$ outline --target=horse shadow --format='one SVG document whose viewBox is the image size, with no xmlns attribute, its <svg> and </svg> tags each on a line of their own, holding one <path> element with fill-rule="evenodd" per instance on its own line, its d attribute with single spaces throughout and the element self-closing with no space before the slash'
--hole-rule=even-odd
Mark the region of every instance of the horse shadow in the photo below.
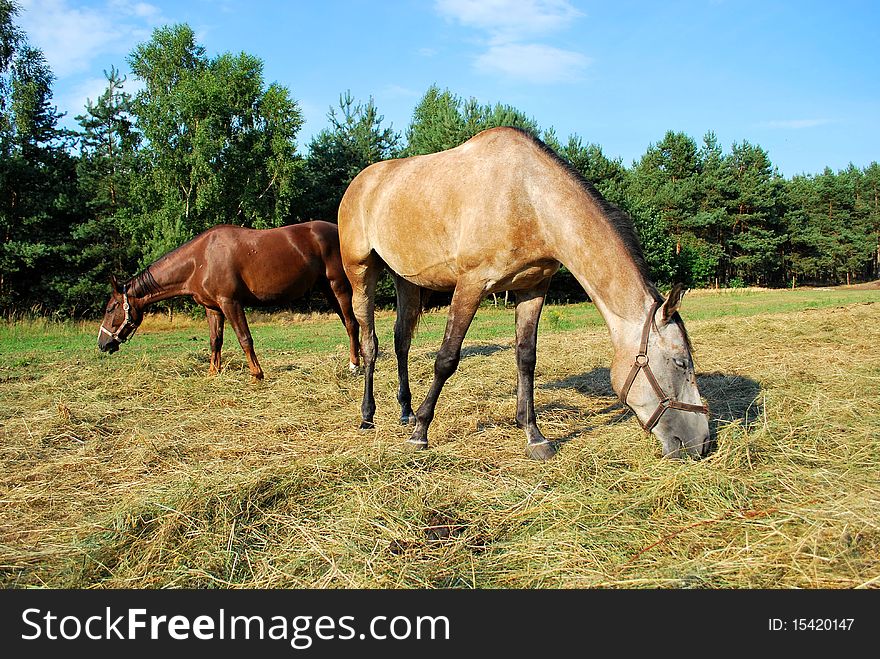
<svg viewBox="0 0 880 659">
<path fill-rule="evenodd" d="M 697 374 L 697 385 L 710 410 L 709 420 L 711 441 L 715 442 L 719 427 L 738 422 L 747 427 L 763 415 L 763 406 L 759 399 L 761 387 L 757 381 L 745 376 L 716 372 Z M 543 389 L 573 389 L 587 396 L 598 398 L 613 398 L 614 402 L 590 416 L 598 420 L 558 440 L 564 443 L 578 435 L 601 426 L 620 423 L 628 419 L 633 413 L 620 403 L 610 384 L 610 368 L 600 367 L 587 372 L 539 385 Z M 540 407 L 544 410 L 563 411 L 573 411 L 571 405 L 550 403 Z M 616 410 L 620 411 L 618 415 L 609 417 L 605 415 Z M 583 414 L 587 410 L 578 410 Z"/>
<path fill-rule="evenodd" d="M 486 344 L 484 345 L 476 345 L 463 347 L 461 351 L 461 357 L 462 359 L 473 356 L 490 356 L 498 352 L 512 349 L 510 345 Z"/>
<path fill-rule="evenodd" d="M 513 349 L 511 345 L 487 344 L 481 345 L 473 345 L 462 347 L 460 354 L 460 359 L 464 359 L 475 356 L 490 356 L 498 352 L 504 351 Z M 438 351 L 429 352 L 427 357 L 431 359 L 437 359 Z"/>
</svg>

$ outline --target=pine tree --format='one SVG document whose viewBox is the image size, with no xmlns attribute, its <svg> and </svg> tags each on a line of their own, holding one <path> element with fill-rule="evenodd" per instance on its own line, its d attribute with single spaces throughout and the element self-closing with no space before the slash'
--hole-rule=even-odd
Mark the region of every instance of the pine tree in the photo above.
<svg viewBox="0 0 880 659">
<path fill-rule="evenodd" d="M 340 95 L 338 108 L 331 108 L 328 117 L 330 127 L 321 131 L 310 142 L 303 172 L 303 201 L 297 212 L 301 220 L 318 219 L 336 222 L 339 203 L 348 185 L 358 173 L 369 165 L 398 155 L 400 135 L 391 128 L 381 126 L 384 118 L 378 111 L 372 97 L 365 103 L 355 102 L 349 91 Z"/>
<path fill-rule="evenodd" d="M 75 159 L 67 152 L 67 134 L 58 128 L 59 114 L 51 102 L 54 77 L 41 51 L 31 46 L 13 21 L 18 9 L 14 3 L 0 0 L 0 144 L 0 310 L 40 307 L 49 310 L 57 308 L 62 301 L 61 290 L 69 276 L 64 267 L 64 249 L 69 237 L 70 225 L 78 210 L 75 182 Z"/>
<path fill-rule="evenodd" d="M 406 131 L 407 144 L 402 155 L 407 156 L 428 154 L 456 147 L 482 131 L 493 127 L 508 126 L 522 129 L 538 137 L 540 132 L 537 122 L 513 106 L 502 104 L 481 104 L 474 97 L 464 100 L 447 89 L 441 90 L 433 84 L 415 107 L 412 119 Z"/>
<path fill-rule="evenodd" d="M 74 266 L 81 274 L 67 294 L 76 300 L 80 309 L 98 311 L 106 298 L 106 283 L 111 275 L 126 275 L 136 270 L 140 259 L 140 246 L 131 239 L 135 230 L 133 208 L 137 206 L 133 191 L 144 165 L 139 156 L 140 135 L 134 128 L 131 112 L 131 96 L 124 91 L 125 78 L 114 67 L 106 73 L 107 87 L 94 103 L 88 99 L 84 114 L 75 117 L 82 128 L 80 135 L 80 157 L 77 168 L 79 188 L 85 202 L 86 218 L 74 228 L 72 236 L 74 247 L 71 257 Z"/>
</svg>

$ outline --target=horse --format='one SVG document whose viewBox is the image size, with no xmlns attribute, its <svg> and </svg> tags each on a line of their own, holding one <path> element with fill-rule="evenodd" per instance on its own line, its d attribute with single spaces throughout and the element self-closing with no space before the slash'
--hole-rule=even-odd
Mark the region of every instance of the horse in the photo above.
<svg viewBox="0 0 880 659">
<path fill-rule="evenodd" d="M 103 352 L 113 353 L 132 336 L 142 321 L 145 308 L 158 301 L 178 296 L 189 296 L 206 310 L 210 333 L 210 374 L 220 373 L 224 323 L 228 319 L 245 354 L 253 382 L 263 380 L 264 374 L 253 348 L 253 342 L 244 311 L 244 306 L 280 305 L 298 299 L 315 287 L 323 292 L 331 307 L 342 320 L 349 338 L 350 348 L 349 368 L 354 373 L 360 364 L 358 326 L 352 311 L 350 286 L 341 264 L 338 231 L 335 224 L 324 221 L 313 221 L 268 229 L 253 229 L 223 224 L 209 229 L 155 261 L 139 274 L 120 285 L 115 277 L 111 277 L 112 290 L 98 334 L 98 347 Z"/>
<path fill-rule="evenodd" d="M 708 413 L 697 388 L 691 344 L 679 311 L 685 288 L 678 285 L 664 298 L 653 283 L 631 219 L 603 198 L 597 190 L 542 141 L 519 129 L 502 127 L 485 130 L 455 148 L 432 154 L 382 161 L 365 168 L 351 181 L 339 205 L 338 220 L 343 266 L 353 288 L 353 310 L 361 329 L 361 349 L 364 362 L 364 393 L 361 408 L 361 429 L 374 428 L 373 380 L 378 346 L 374 323 L 374 302 L 377 279 L 384 267 L 390 271 L 396 287 L 397 303 L 394 344 L 398 364 L 400 423 L 415 425 L 408 441 L 422 450 L 428 447 L 428 430 L 442 386 L 458 367 L 463 339 L 484 296 L 502 291 L 514 292 L 517 377 L 516 423 L 526 434 L 526 455 L 545 461 L 558 451 L 557 443 L 546 439 L 537 426 L 534 404 L 534 378 L 538 322 L 551 278 L 563 263 L 593 301 L 606 323 L 614 350 L 610 372 L 612 387 L 645 430 L 659 438 L 664 457 L 703 457 L 710 452 Z M 413 413 L 408 374 L 408 355 L 424 289 L 452 292 L 444 336 L 434 364 L 433 380 L 421 406 Z"/>
</svg>

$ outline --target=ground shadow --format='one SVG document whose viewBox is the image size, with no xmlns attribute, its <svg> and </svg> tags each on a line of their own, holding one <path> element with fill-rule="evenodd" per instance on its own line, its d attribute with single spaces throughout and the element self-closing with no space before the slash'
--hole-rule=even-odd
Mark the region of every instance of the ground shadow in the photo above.
<svg viewBox="0 0 880 659">
<path fill-rule="evenodd" d="M 484 345 L 479 345 L 463 347 L 461 351 L 461 358 L 464 358 L 472 356 L 489 356 L 501 351 L 510 350 L 512 346 L 508 345 L 488 344 Z"/>
<path fill-rule="evenodd" d="M 498 352 L 512 349 L 511 345 L 487 344 L 483 345 L 474 345 L 461 348 L 461 359 L 465 359 L 474 356 L 490 356 Z M 436 359 L 438 352 L 434 351 L 428 354 L 429 359 Z"/>
<path fill-rule="evenodd" d="M 740 422 L 744 425 L 749 425 L 763 415 L 763 404 L 759 399 L 761 387 L 758 382 L 749 378 L 733 374 L 727 374 L 716 372 L 697 374 L 697 382 L 701 395 L 705 398 L 710 409 L 710 417 L 714 428 L 719 423 L 727 423 Z"/>
<path fill-rule="evenodd" d="M 715 440 L 719 426 L 737 422 L 747 425 L 751 424 L 763 414 L 763 406 L 759 399 L 761 388 L 757 381 L 738 375 L 716 372 L 697 374 L 698 387 L 710 410 L 710 438 Z M 541 389 L 573 389 L 585 395 L 603 398 L 617 398 L 610 384 L 610 370 L 605 367 L 599 367 L 588 372 L 549 382 L 539 385 Z M 619 409 L 620 415 L 604 418 L 599 424 L 593 423 L 571 435 L 575 436 L 599 425 L 609 425 L 619 423 L 628 419 L 632 413 L 619 402 L 615 402 L 594 414 L 593 419 Z M 568 409 L 569 405 L 550 404 L 542 406 L 545 410 Z M 578 410 L 586 415 L 587 410 Z"/>
</svg>

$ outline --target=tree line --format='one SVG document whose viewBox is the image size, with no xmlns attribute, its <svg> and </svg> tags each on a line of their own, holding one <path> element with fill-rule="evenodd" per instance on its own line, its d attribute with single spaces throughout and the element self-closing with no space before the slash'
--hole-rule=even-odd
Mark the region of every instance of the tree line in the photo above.
<svg viewBox="0 0 880 659">
<path fill-rule="evenodd" d="M 264 82 L 262 60 L 246 53 L 209 56 L 186 24 L 161 27 L 131 52 L 126 61 L 139 84 L 137 93 L 126 92 L 127 81 L 114 66 L 106 72 L 107 88 L 76 117 L 77 131 L 59 127 L 62 116 L 52 104 L 53 75 L 44 57 L 14 23 L 18 8 L 12 0 L 0 0 L 0 308 L 4 314 L 27 311 L 64 316 L 88 316 L 99 312 L 107 297 L 109 275 L 130 276 L 203 230 L 222 222 L 263 229 L 313 219 L 335 220 L 337 206 L 350 180 L 366 166 L 384 159 L 430 153 L 453 147 L 492 126 L 517 126 L 543 140 L 608 199 L 632 216 L 656 283 L 680 281 L 693 286 L 832 284 L 877 278 L 880 272 L 880 169 L 878 165 L 783 178 L 760 146 L 743 141 L 724 151 L 711 131 L 699 143 L 687 134 L 669 131 L 630 167 L 574 134 L 564 140 L 513 106 L 467 99 L 434 85 L 421 97 L 403 134 L 386 125 L 372 98 L 360 102 L 345 91 L 327 115 L 328 123 L 300 153 L 295 142 L 305 120 L 288 88 Z M 564 270 L 555 279 L 551 296 L 559 300 L 583 298 L 583 292 Z M 390 281 L 379 292 L 391 301 Z"/>
</svg>

